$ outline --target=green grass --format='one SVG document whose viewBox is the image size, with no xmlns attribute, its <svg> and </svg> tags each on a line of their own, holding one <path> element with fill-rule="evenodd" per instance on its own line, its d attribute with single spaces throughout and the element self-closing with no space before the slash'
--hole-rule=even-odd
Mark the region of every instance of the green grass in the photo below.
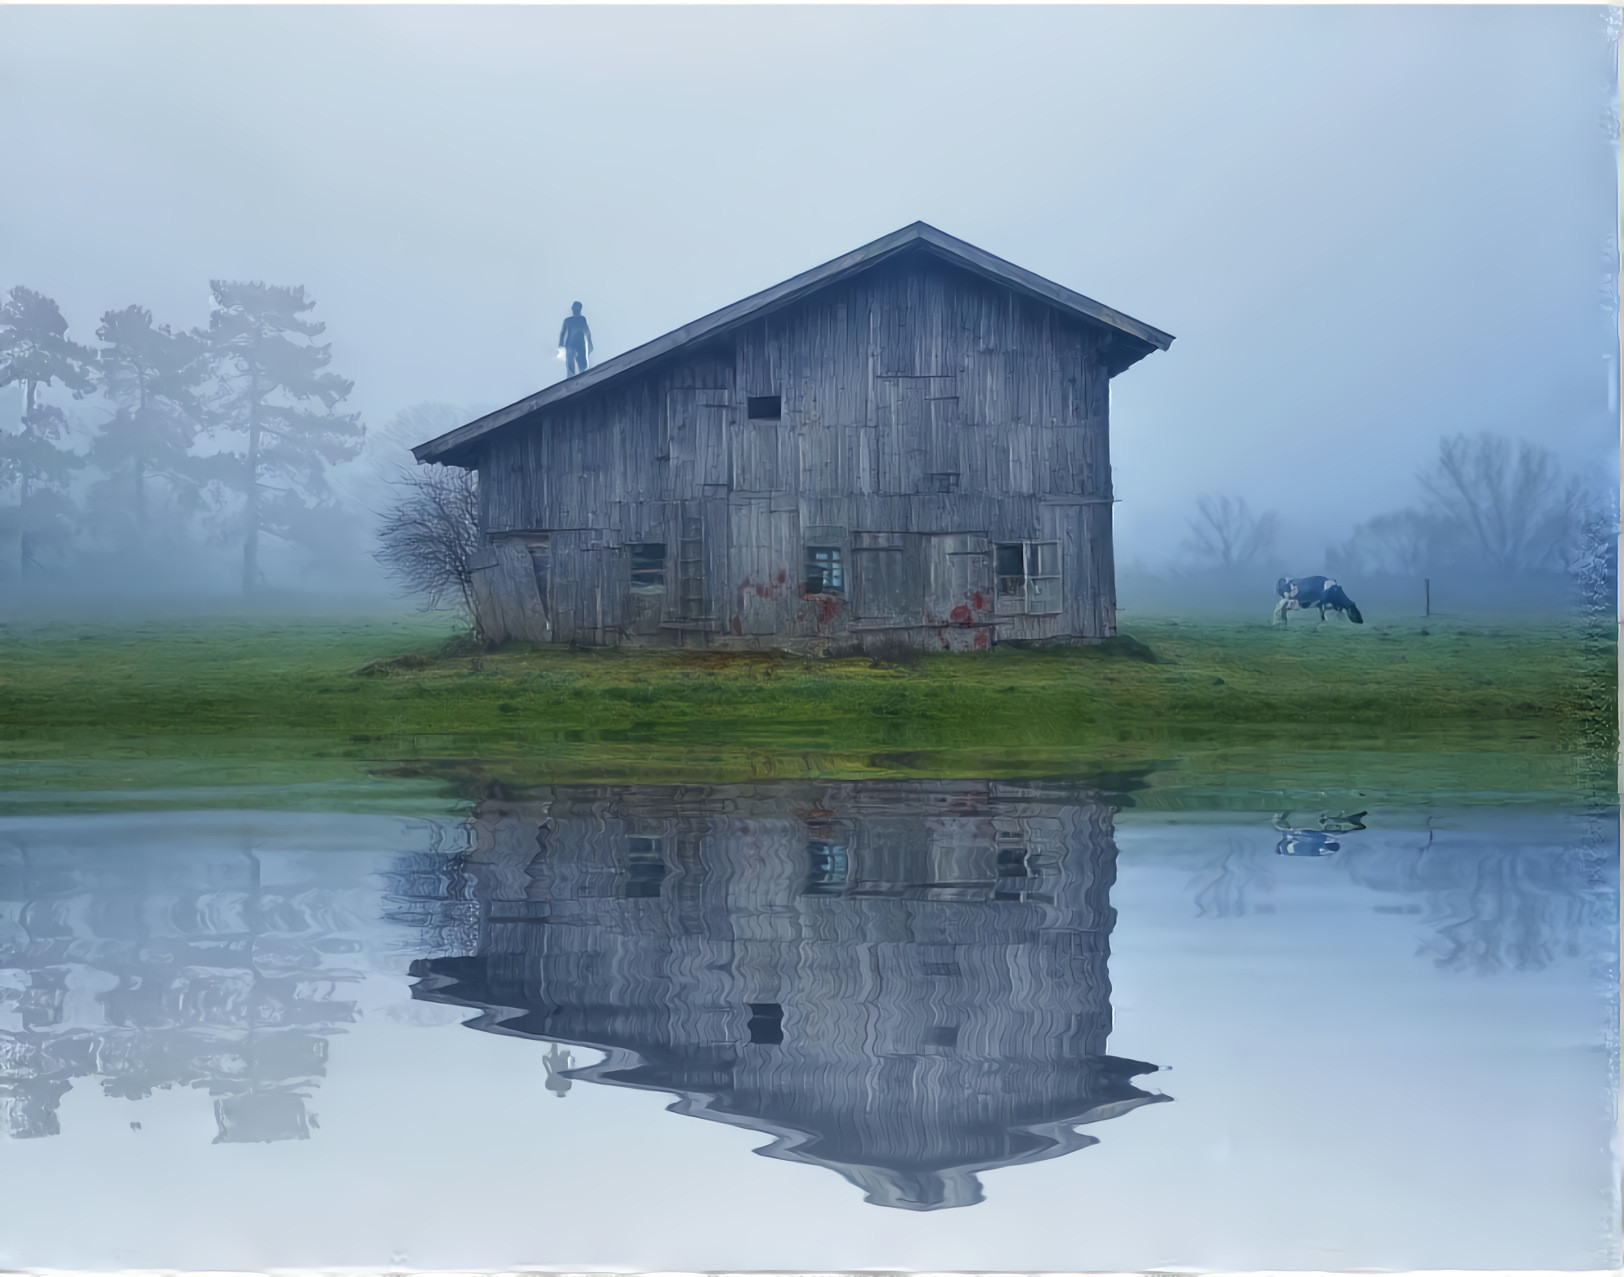
<svg viewBox="0 0 1624 1277">
<path fill-rule="evenodd" d="M 192 776 L 298 779 L 314 773 L 437 775 L 473 786 L 541 779 L 682 781 L 787 775 L 1094 775 L 1143 792 L 1173 776 L 1186 787 L 1360 791 L 1373 786 L 1413 787 L 1418 770 L 1454 791 L 1567 789 L 1607 783 L 1616 701 L 1611 637 L 1557 621 L 1492 624 L 1446 620 L 1317 626 L 1301 621 L 1283 631 L 1258 623 L 1146 620 L 1124 625 L 1125 639 L 1099 647 L 924 655 L 912 663 L 745 654 L 515 648 L 478 656 L 438 656 L 446 630 L 417 620 L 199 620 L 103 627 L 66 623 L 0 628 L 0 758 L 9 788 L 132 782 L 158 763 Z"/>
</svg>

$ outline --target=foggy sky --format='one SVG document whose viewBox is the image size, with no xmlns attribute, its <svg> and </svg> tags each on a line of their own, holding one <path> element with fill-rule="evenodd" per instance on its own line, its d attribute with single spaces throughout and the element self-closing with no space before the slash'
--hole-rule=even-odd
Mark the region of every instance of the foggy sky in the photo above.
<svg viewBox="0 0 1624 1277">
<path fill-rule="evenodd" d="M 307 285 L 334 342 L 334 369 L 357 382 L 350 405 L 374 423 L 415 402 L 508 403 L 563 375 L 553 341 L 572 300 L 584 301 L 601 359 L 919 218 L 1176 335 L 1171 352 L 1150 356 L 1112 384 L 1120 563 L 1170 554 L 1198 493 L 1231 491 L 1284 516 L 1283 552 L 1306 571 L 1359 520 L 1412 499 L 1410 477 L 1446 431 L 1487 429 L 1543 440 L 1573 465 L 1617 466 L 1607 387 L 1613 353 L 1616 86 L 1604 10 L 1592 8 L 361 8 L 0 8 L 0 289 L 20 282 L 55 297 L 85 343 L 103 310 L 140 302 L 177 327 L 206 323 L 211 276 Z"/>
</svg>

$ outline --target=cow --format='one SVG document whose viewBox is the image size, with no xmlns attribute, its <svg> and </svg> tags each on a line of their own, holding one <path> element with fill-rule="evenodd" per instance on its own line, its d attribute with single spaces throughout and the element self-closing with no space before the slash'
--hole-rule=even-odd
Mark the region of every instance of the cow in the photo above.
<svg viewBox="0 0 1624 1277">
<path fill-rule="evenodd" d="M 1276 588 L 1278 599 L 1273 615 L 1273 623 L 1282 623 L 1290 610 L 1318 607 L 1322 622 L 1327 608 L 1347 613 L 1349 620 L 1356 624 L 1363 624 L 1362 613 L 1334 579 L 1323 576 L 1310 576 L 1302 578 L 1279 578 Z"/>
</svg>

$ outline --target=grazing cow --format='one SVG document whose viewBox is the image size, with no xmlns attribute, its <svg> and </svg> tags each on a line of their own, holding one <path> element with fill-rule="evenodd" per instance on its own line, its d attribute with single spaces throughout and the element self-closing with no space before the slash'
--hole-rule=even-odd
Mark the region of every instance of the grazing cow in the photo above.
<svg viewBox="0 0 1624 1277">
<path fill-rule="evenodd" d="M 1353 623 L 1362 625 L 1363 619 L 1359 610 L 1334 579 L 1321 576 L 1311 576 L 1302 578 L 1280 578 L 1277 583 L 1278 601 L 1273 614 L 1273 623 L 1281 623 L 1290 610 L 1318 607 L 1322 622 L 1327 608 L 1345 612 Z"/>
</svg>

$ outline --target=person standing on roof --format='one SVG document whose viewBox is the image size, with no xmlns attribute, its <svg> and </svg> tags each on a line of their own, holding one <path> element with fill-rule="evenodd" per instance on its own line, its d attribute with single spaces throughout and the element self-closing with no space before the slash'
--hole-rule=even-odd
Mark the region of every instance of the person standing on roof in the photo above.
<svg viewBox="0 0 1624 1277">
<path fill-rule="evenodd" d="M 587 369 L 589 354 L 593 348 L 589 325 L 582 314 L 582 303 L 578 301 L 572 304 L 572 313 L 563 321 L 558 342 L 566 359 L 566 376 L 573 376 Z"/>
</svg>

